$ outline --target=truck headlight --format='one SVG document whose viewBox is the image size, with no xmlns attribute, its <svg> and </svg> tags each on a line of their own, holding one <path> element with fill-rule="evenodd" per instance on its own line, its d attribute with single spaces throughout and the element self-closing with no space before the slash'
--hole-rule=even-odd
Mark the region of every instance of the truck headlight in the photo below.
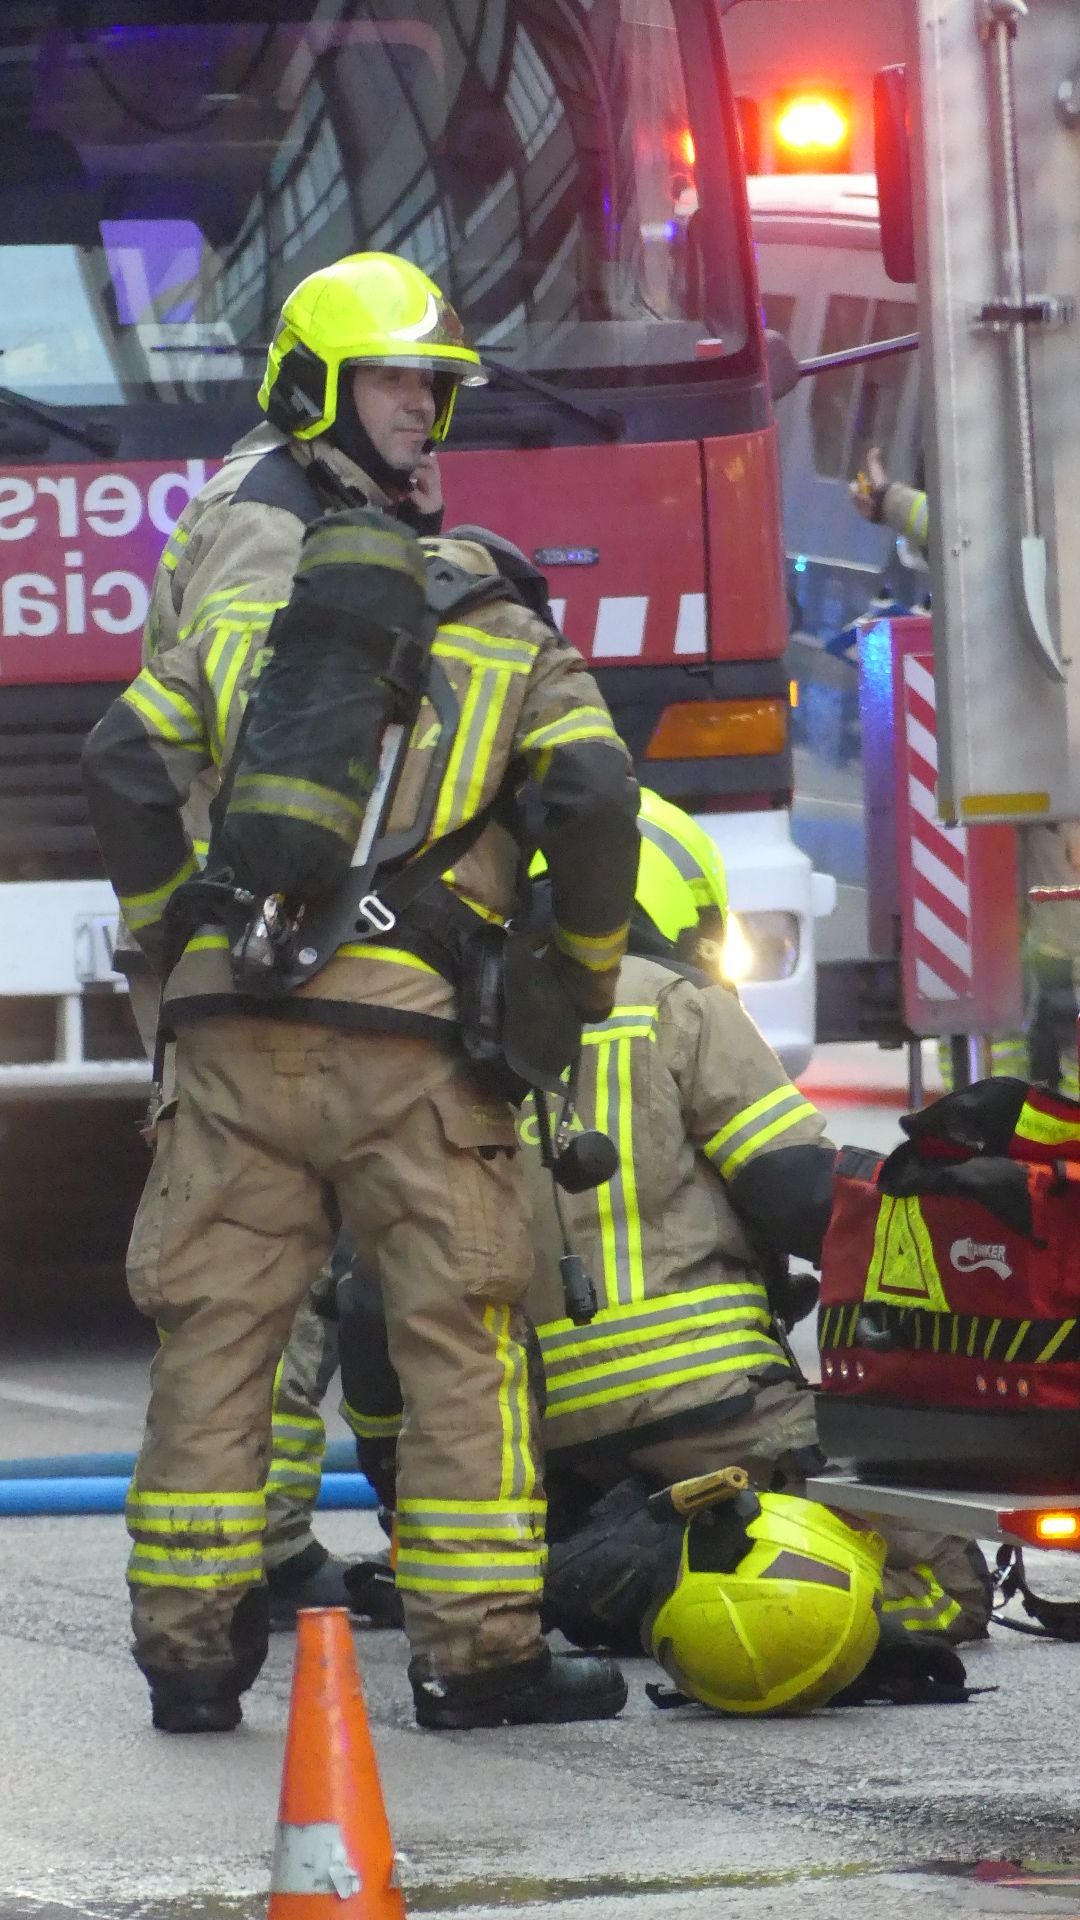
<svg viewBox="0 0 1080 1920">
<path fill-rule="evenodd" d="M 734 985 L 791 978 L 797 966 L 800 949 L 798 916 L 784 911 L 770 910 L 729 913 L 722 949 L 722 973 Z"/>
</svg>

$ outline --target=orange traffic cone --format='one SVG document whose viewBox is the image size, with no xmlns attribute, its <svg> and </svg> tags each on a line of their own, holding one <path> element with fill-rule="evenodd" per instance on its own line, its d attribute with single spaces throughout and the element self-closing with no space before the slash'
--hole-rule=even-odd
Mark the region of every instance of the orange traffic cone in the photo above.
<svg viewBox="0 0 1080 1920">
<path fill-rule="evenodd" d="M 296 1650 L 269 1907 L 267 1920 L 389 1920 L 405 1920 L 405 1904 L 396 1880 L 395 1861 L 346 1608 L 302 1609 L 297 1616 Z"/>
</svg>

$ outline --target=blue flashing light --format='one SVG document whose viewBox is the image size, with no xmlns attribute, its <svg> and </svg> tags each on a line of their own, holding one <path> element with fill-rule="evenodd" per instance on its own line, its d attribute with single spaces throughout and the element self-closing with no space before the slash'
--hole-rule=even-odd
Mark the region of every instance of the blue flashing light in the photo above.
<svg viewBox="0 0 1080 1920">
<path fill-rule="evenodd" d="M 794 570 L 796 574 L 802 575 L 807 571 L 808 563 L 806 556 L 799 554 L 794 561 Z"/>
<path fill-rule="evenodd" d="M 678 224 L 673 218 L 665 223 L 662 231 L 665 238 L 669 241 L 674 241 L 677 237 L 679 229 Z"/>
</svg>

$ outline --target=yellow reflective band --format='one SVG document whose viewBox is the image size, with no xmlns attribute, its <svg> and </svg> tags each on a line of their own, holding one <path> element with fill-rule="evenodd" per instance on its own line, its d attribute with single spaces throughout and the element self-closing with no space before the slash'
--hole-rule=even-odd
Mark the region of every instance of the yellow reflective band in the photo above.
<svg viewBox="0 0 1080 1920">
<path fill-rule="evenodd" d="M 542 1541 L 542 1536 L 538 1535 L 536 1526 L 525 1527 L 520 1520 L 510 1519 L 480 1526 L 461 1522 L 408 1524 L 398 1518 L 396 1532 L 400 1542 L 427 1540 L 439 1542 L 480 1538 L 524 1545 Z"/>
<path fill-rule="evenodd" d="M 222 630 L 213 643 L 206 660 L 205 673 L 214 697 L 214 721 L 218 761 L 224 754 L 229 715 L 237 680 L 251 653 L 255 643 L 249 628 L 234 628 Z"/>
<path fill-rule="evenodd" d="M 935 1313 L 948 1313 L 950 1309 L 935 1258 L 931 1239 L 917 1199 L 886 1197 L 881 1200 L 875 1231 L 874 1246 L 864 1295 L 865 1301 L 878 1301 L 904 1306 L 923 1306 Z"/>
<path fill-rule="evenodd" d="M 131 932 L 136 933 L 156 923 L 160 918 L 168 901 L 175 890 L 197 871 L 194 855 L 190 855 L 171 877 L 156 888 L 140 894 L 123 894 L 118 897 L 124 920 Z"/>
<path fill-rule="evenodd" d="M 496 666 L 518 673 L 529 673 L 540 650 L 539 644 L 528 640 L 494 635 L 464 624 L 449 622 L 440 626 L 432 649 L 434 654 L 467 661 L 474 667 Z M 467 646 L 454 645 L 454 638 L 469 642 Z"/>
<path fill-rule="evenodd" d="M 1025 1103 L 1018 1118 L 1015 1129 L 1015 1138 L 1028 1140 L 1036 1144 L 1053 1146 L 1080 1141 L 1080 1114 L 1073 1120 L 1045 1113 Z"/>
<path fill-rule="evenodd" d="M 516 1576 L 501 1574 L 483 1577 L 422 1575 L 402 1566 L 400 1556 L 395 1573 L 395 1583 L 399 1589 L 414 1592 L 445 1592 L 487 1594 L 503 1592 L 514 1593 L 542 1594 L 544 1585 L 543 1575 L 523 1572 Z"/>
<path fill-rule="evenodd" d="M 341 1407 L 342 1415 L 353 1433 L 362 1438 L 396 1438 L 402 1426 L 403 1413 L 388 1415 L 371 1415 L 360 1413 L 342 1400 Z"/>
<path fill-rule="evenodd" d="M 1037 1363 L 1049 1361 L 1077 1325 L 1076 1319 L 1070 1319 L 1063 1322 L 1058 1330 L 1037 1357 Z"/>
<path fill-rule="evenodd" d="M 334 957 L 384 961 L 430 975 L 438 975 L 438 970 L 407 950 L 376 944 L 349 944 L 338 947 Z"/>
<path fill-rule="evenodd" d="M 443 778 L 429 840 L 437 839 L 447 832 L 454 818 L 459 774 L 466 755 L 466 749 L 474 727 L 478 707 L 484 695 L 485 674 L 473 674 L 462 703 L 461 714 L 446 772 Z"/>
<path fill-rule="evenodd" d="M 210 950 L 226 951 L 230 943 L 226 933 L 215 933 L 199 934 L 188 941 L 184 949 L 185 955 L 199 951 Z"/>
<path fill-rule="evenodd" d="M 572 933 L 556 924 L 553 935 L 555 947 L 568 958 L 590 971 L 607 971 L 618 966 L 626 950 L 629 929 L 627 925 L 600 936 L 589 936 Z"/>
<path fill-rule="evenodd" d="M 296 819 L 330 833 L 353 849 L 364 808 L 335 790 L 291 776 L 260 773 L 239 775 L 235 781 L 229 804 L 231 813 L 260 816 L 267 815 Z"/>
<path fill-rule="evenodd" d="M 472 818 L 481 808 L 485 780 L 490 768 L 493 747 L 509 694 L 510 676 L 506 668 L 488 674 L 485 695 L 488 708 L 472 763 L 472 771 L 464 796 L 462 808 L 463 818 Z"/>
<path fill-rule="evenodd" d="M 668 1369 L 654 1375 L 638 1377 L 594 1391 L 585 1390 L 588 1383 L 582 1381 L 583 1390 L 555 1404 L 549 1402 L 544 1415 L 546 1424 L 565 1415 L 613 1403 L 631 1396 L 667 1389 L 730 1372 L 748 1372 L 767 1365 L 787 1366 L 780 1348 L 763 1337 L 758 1342 L 747 1344 L 743 1352 L 722 1359 L 711 1355 L 700 1357 L 700 1343 L 691 1350 L 699 1354 L 697 1364 Z M 602 1379 L 610 1377 L 607 1369 L 599 1369 L 596 1376 Z"/>
<path fill-rule="evenodd" d="M 708 1140 L 704 1144 L 702 1150 L 713 1159 L 736 1135 L 742 1133 L 748 1124 L 799 1093 L 790 1082 L 771 1092 L 740 1112 Z"/>
<path fill-rule="evenodd" d="M 632 1075 L 632 1054 L 629 1040 L 624 1036 L 616 1043 L 615 1052 L 618 1086 L 618 1128 L 617 1143 L 619 1155 L 618 1183 L 620 1187 L 625 1225 L 628 1290 L 630 1300 L 635 1303 L 645 1297 L 645 1275 L 633 1148 Z"/>
<path fill-rule="evenodd" d="M 480 1525 L 487 1516 L 505 1516 L 508 1512 L 529 1516 L 538 1516 L 546 1513 L 546 1501 L 538 1498 L 506 1499 L 490 1499 L 436 1498 L 418 1497 L 400 1499 L 397 1511 L 400 1518 L 411 1517 L 418 1525 L 430 1517 L 435 1521 L 447 1517 L 476 1516 L 476 1524 Z"/>
<path fill-rule="evenodd" d="M 560 718 L 534 729 L 518 742 L 522 752 L 537 751 L 587 741 L 619 739 L 609 716 L 605 710 L 579 706 Z"/>
<path fill-rule="evenodd" d="M 183 642 L 196 636 L 220 611 L 221 617 L 226 617 L 226 612 L 254 616 L 255 620 L 239 623 L 245 625 L 261 624 L 264 628 L 285 603 L 282 599 L 267 601 L 247 599 L 241 597 L 251 591 L 247 585 L 237 587 L 225 587 L 209 593 L 198 606 L 191 621 L 177 631 L 177 641 Z"/>
<path fill-rule="evenodd" d="M 494 1338 L 496 1359 L 503 1371 L 498 1391 L 498 1403 L 503 1437 L 500 1494 L 504 1501 L 512 1496 L 527 1497 L 532 1494 L 536 1484 L 537 1471 L 530 1444 L 531 1412 L 526 1354 L 523 1345 L 512 1336 L 510 1307 L 492 1305 L 484 1308 L 484 1322 Z"/>
<path fill-rule="evenodd" d="M 168 541 L 162 555 L 162 565 L 169 571 L 175 570 L 178 560 L 190 538 L 190 530 L 175 527 Z"/>
<path fill-rule="evenodd" d="M 996 1318 L 992 1320 L 984 1345 L 983 1352 L 984 1359 L 991 1357 L 994 1341 L 1001 1324 L 1000 1318 Z"/>
<path fill-rule="evenodd" d="M 741 1351 L 749 1344 L 755 1347 L 764 1344 L 777 1353 L 780 1349 L 756 1327 L 736 1326 L 726 1329 L 716 1329 L 704 1336 L 673 1340 L 664 1346 L 613 1358 L 607 1356 L 586 1366 L 566 1370 L 566 1379 L 584 1383 L 625 1374 L 633 1370 L 659 1368 L 662 1361 L 680 1363 L 683 1359 L 701 1356 L 703 1346 L 707 1344 L 712 1352 Z M 563 1377 L 554 1371 L 548 1381 L 549 1389 Z"/>
<path fill-rule="evenodd" d="M 655 1043 L 656 1039 L 655 1025 L 643 1025 L 629 1026 L 622 1030 L 625 1037 L 640 1039 Z M 598 1045 L 608 1037 L 602 1030 L 591 1027 L 582 1030 L 581 1045 Z"/>
<path fill-rule="evenodd" d="M 619 1275 L 611 1181 L 601 1183 L 594 1193 L 599 1218 L 602 1263 L 601 1296 L 605 1305 L 614 1306 L 619 1300 Z M 605 1038 L 598 1046 L 596 1069 L 595 1126 L 601 1134 L 609 1134 L 609 1069 L 614 1041 Z"/>
<path fill-rule="evenodd" d="M 170 743 L 189 749 L 198 749 L 205 746 L 205 737 L 201 716 L 187 700 L 162 684 L 149 668 L 145 668 L 120 698 L 137 713 L 152 733 Z"/>
<path fill-rule="evenodd" d="M 774 1139 L 806 1118 L 815 1119 L 817 1110 L 809 1101 L 801 1100 L 794 1108 L 760 1129 L 733 1151 L 719 1167 L 721 1178 L 728 1179 L 749 1158 L 761 1151 Z"/>
<path fill-rule="evenodd" d="M 636 1348 L 642 1360 L 664 1349 L 655 1345 L 679 1334 L 695 1334 L 702 1340 L 710 1338 L 714 1333 L 743 1330 L 750 1332 L 768 1331 L 772 1323 L 764 1289 L 758 1289 L 762 1304 L 743 1304 L 726 1308 L 714 1308 L 705 1316 L 691 1312 L 666 1320 L 653 1332 L 636 1327 L 620 1330 L 617 1323 L 620 1313 L 634 1313 L 634 1307 L 604 1309 L 588 1327 L 573 1330 L 577 1336 L 572 1342 L 553 1344 L 548 1339 L 549 1328 L 543 1325 L 536 1330 L 545 1356 L 545 1368 L 549 1384 L 557 1379 L 565 1361 L 590 1355 L 598 1345 L 606 1349 L 623 1347 Z M 554 1331 L 571 1327 L 573 1323 L 562 1321 L 549 1324 Z"/>
</svg>

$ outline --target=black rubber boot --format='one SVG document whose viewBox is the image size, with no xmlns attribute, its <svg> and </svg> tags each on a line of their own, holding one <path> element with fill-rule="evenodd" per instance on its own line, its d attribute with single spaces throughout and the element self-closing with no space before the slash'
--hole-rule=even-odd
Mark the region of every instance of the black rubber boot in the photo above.
<svg viewBox="0 0 1080 1920">
<path fill-rule="evenodd" d="M 188 1684 L 179 1678 L 169 1684 L 151 1687 L 152 1723 L 155 1729 L 169 1733 L 216 1733 L 233 1731 L 242 1721 L 241 1699 L 234 1693 L 207 1693 L 194 1681 Z"/>
<path fill-rule="evenodd" d="M 505 1725 L 555 1724 L 615 1717 L 626 1703 L 628 1687 L 618 1666 L 608 1657 L 576 1652 L 552 1655 L 547 1649 L 535 1659 L 467 1675 L 440 1676 L 428 1658 L 414 1658 L 409 1667 L 417 1721 L 421 1728 L 444 1730 L 493 1728 Z"/>
<path fill-rule="evenodd" d="M 373 1628 L 402 1628 L 404 1623 L 401 1598 L 396 1589 L 388 1552 L 375 1555 L 345 1568 L 344 1580 L 352 1612 Z"/>
<path fill-rule="evenodd" d="M 348 1570 L 345 1562 L 333 1556 L 318 1541 L 313 1541 L 298 1553 L 265 1572 L 269 1591 L 270 1631 L 281 1631 L 294 1629 L 298 1611 L 303 1608 L 350 1607 L 351 1603 L 345 1577 Z"/>
</svg>

